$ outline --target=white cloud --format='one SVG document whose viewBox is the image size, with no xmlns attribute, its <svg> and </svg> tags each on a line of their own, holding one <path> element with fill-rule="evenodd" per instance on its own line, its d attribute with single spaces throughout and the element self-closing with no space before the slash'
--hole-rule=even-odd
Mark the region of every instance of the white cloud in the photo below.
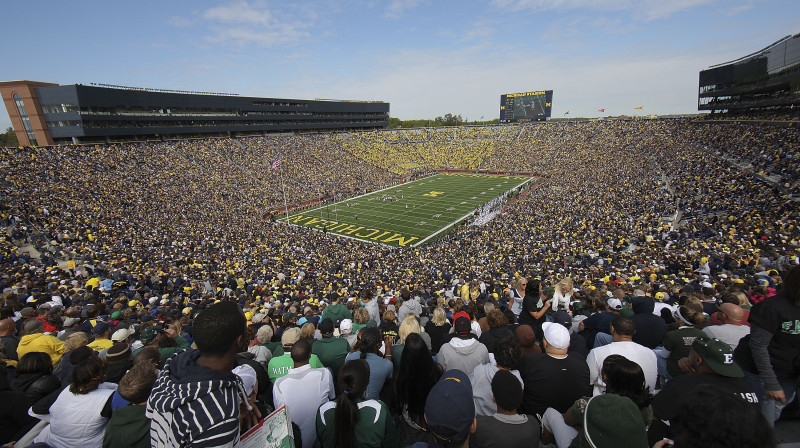
<svg viewBox="0 0 800 448">
<path fill-rule="evenodd" d="M 424 0 L 391 0 L 386 8 L 385 17 L 390 18 L 397 18 L 403 15 L 405 12 L 415 8 L 421 4 Z"/>
<path fill-rule="evenodd" d="M 492 4 L 497 7 L 512 11 L 519 11 L 528 10 L 533 12 L 554 11 L 563 12 L 575 10 L 608 12 L 629 11 L 635 17 L 646 21 L 665 18 L 677 12 L 690 9 L 714 2 L 719 0 L 493 0 Z"/>
<path fill-rule="evenodd" d="M 471 28 L 467 30 L 463 38 L 466 41 L 474 41 L 487 42 L 493 37 L 496 31 L 495 27 L 498 23 L 493 20 L 480 20 L 473 24 Z"/>
<path fill-rule="evenodd" d="M 205 42 L 213 44 L 231 44 L 239 46 L 254 45 L 265 47 L 273 47 L 279 45 L 295 43 L 310 36 L 309 30 L 313 24 L 316 16 L 313 12 L 305 12 L 302 20 L 298 19 L 287 13 L 278 9 L 272 8 L 265 1 L 257 0 L 250 2 L 243 0 L 239 0 L 227 4 L 211 8 L 196 14 L 196 19 L 180 18 L 171 18 L 167 22 L 175 26 L 183 27 L 198 23 L 208 28 L 212 33 L 202 37 Z"/>
<path fill-rule="evenodd" d="M 742 5 L 734 6 L 728 9 L 725 13 L 728 16 L 733 16 L 749 10 L 753 8 L 753 4 L 746 4 Z"/>
<path fill-rule="evenodd" d="M 173 26 L 178 27 L 186 27 L 192 25 L 193 22 L 190 19 L 182 17 L 171 17 L 167 19 L 167 23 Z"/>
<path fill-rule="evenodd" d="M 212 8 L 205 11 L 201 16 L 207 20 L 224 23 L 245 24 L 256 24 L 269 26 L 275 20 L 272 13 L 267 9 L 265 4 L 254 6 L 245 1 L 239 1 L 228 5 Z"/>
</svg>

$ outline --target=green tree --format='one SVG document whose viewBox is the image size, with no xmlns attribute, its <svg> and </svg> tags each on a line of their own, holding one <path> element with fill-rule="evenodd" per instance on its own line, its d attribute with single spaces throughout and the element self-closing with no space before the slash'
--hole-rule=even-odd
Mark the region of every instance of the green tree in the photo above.
<svg viewBox="0 0 800 448">
<path fill-rule="evenodd" d="M 12 147 L 19 146 L 19 143 L 15 133 L 11 127 L 8 127 L 5 133 L 0 134 L 0 146 L 5 147 Z"/>
<path fill-rule="evenodd" d="M 442 126 L 456 126 L 464 123 L 461 115 L 455 115 L 448 113 L 443 116 L 436 117 L 434 121 L 437 125 Z"/>
</svg>

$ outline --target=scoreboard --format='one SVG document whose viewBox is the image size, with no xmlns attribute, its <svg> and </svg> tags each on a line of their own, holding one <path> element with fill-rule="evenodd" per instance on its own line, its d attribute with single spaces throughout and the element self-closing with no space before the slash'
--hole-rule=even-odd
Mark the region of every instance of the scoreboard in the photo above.
<svg viewBox="0 0 800 448">
<path fill-rule="evenodd" d="M 500 123 L 510 123 L 523 122 L 544 121 L 551 116 L 551 110 L 553 90 L 543 90 L 537 91 L 507 94 L 501 95 L 500 102 Z"/>
</svg>

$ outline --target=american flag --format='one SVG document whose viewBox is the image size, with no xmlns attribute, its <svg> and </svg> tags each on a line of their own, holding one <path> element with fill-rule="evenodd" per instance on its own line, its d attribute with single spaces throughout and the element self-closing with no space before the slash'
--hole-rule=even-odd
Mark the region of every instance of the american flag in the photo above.
<svg viewBox="0 0 800 448">
<path fill-rule="evenodd" d="M 280 165 L 280 161 L 279 158 L 276 158 L 276 160 L 272 162 L 271 166 L 273 170 L 277 170 L 278 169 Z"/>
</svg>

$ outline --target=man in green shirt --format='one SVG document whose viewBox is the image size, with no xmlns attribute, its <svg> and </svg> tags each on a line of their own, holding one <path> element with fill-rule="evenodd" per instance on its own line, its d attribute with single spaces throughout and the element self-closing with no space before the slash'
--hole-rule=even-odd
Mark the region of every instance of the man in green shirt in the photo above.
<svg viewBox="0 0 800 448">
<path fill-rule="evenodd" d="M 341 297 L 338 293 L 334 293 L 330 296 L 333 300 L 331 304 L 325 308 L 322 314 L 322 319 L 329 318 L 334 322 L 340 319 L 352 319 L 353 318 L 352 314 L 345 304 L 341 304 Z"/>
<path fill-rule="evenodd" d="M 334 382 L 337 380 L 339 370 L 344 363 L 350 348 L 349 344 L 346 339 L 338 338 L 333 337 L 334 327 L 333 321 L 329 318 L 323 318 L 318 327 L 319 330 L 322 335 L 322 339 L 315 342 L 312 347 L 312 354 L 316 355 L 325 367 L 327 367 L 332 371 Z"/>
<path fill-rule="evenodd" d="M 272 384 L 279 378 L 289 373 L 290 369 L 294 367 L 294 362 L 291 357 L 291 347 L 300 339 L 300 329 L 296 327 L 285 329 L 281 339 L 281 343 L 285 352 L 282 356 L 273 357 L 268 364 L 268 374 Z M 312 353 L 309 364 L 313 368 L 320 368 L 324 367 L 317 356 Z"/>
</svg>

